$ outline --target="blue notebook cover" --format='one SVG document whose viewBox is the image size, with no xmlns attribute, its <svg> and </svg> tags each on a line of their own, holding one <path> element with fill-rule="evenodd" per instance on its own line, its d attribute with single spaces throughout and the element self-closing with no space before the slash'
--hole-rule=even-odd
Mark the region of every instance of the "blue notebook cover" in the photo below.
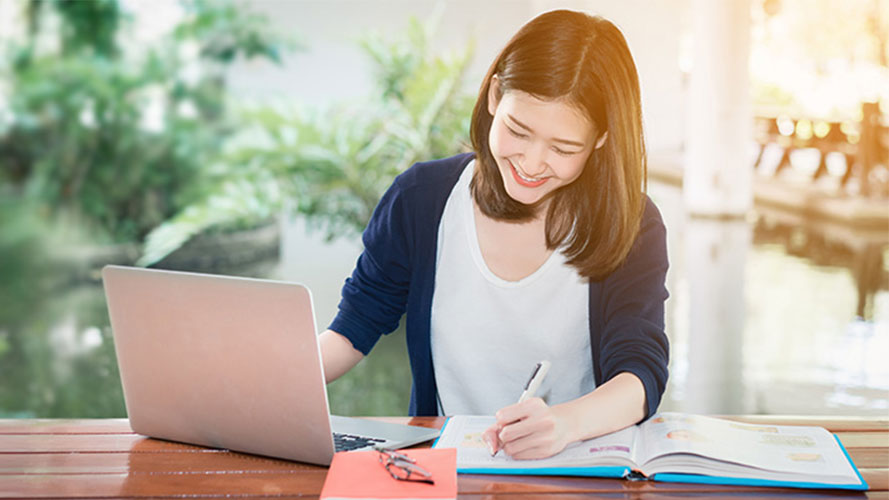
<svg viewBox="0 0 889 500">
<path fill-rule="evenodd" d="M 868 489 L 867 485 L 839 438 L 834 434 L 836 440 L 846 459 L 852 467 L 861 484 L 847 485 L 840 485 L 829 483 L 807 482 L 790 482 L 760 479 L 702 475 L 696 474 L 674 473 L 659 473 L 646 478 L 640 474 L 633 474 L 634 478 L 662 482 L 747 486 L 780 487 L 815 489 L 836 489 L 860 491 L 864 491 Z M 463 474 L 520 475 L 563 476 L 575 476 L 605 478 L 625 478 L 631 475 L 632 471 L 629 467 L 615 466 L 587 467 L 548 467 L 544 468 L 520 467 L 504 469 L 498 468 L 478 468 L 462 467 L 458 464 L 457 472 Z M 442 433 L 450 421 L 449 417 L 442 428 Z M 432 445 L 433 449 L 437 446 L 440 436 Z"/>
</svg>

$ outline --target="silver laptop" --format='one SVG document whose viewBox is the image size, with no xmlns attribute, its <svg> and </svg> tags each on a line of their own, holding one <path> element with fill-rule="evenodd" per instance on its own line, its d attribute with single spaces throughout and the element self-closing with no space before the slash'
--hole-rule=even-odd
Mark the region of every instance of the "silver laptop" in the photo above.
<svg viewBox="0 0 889 500">
<path fill-rule="evenodd" d="M 103 279 L 128 417 L 134 431 L 152 437 L 318 464 L 329 465 L 335 451 L 365 448 L 376 445 L 398 448 L 437 438 L 439 430 L 330 415 L 310 292 L 303 285 L 263 280 L 113 266 L 103 268 Z"/>
</svg>

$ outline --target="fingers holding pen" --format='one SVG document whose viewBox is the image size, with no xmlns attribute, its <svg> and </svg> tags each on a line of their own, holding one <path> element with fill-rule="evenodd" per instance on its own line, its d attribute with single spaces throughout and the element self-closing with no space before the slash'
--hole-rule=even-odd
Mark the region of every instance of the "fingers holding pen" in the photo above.
<svg viewBox="0 0 889 500">
<path fill-rule="evenodd" d="M 501 449 L 506 449 L 510 455 L 524 451 L 533 445 L 538 446 L 535 442 L 540 440 L 540 433 L 534 429 L 539 426 L 539 422 L 527 420 L 534 415 L 538 415 L 550 409 L 542 399 L 534 397 L 549 369 L 552 364 L 547 360 L 543 360 L 536 365 L 517 403 L 503 408 L 495 414 L 496 422 L 482 434 L 482 438 L 487 445 L 492 457 Z M 536 436 L 538 439 L 527 440 L 525 436 Z"/>
<path fill-rule="evenodd" d="M 541 398 L 533 397 L 522 402 L 502 408 L 495 415 L 496 423 L 500 428 L 498 436 L 502 444 L 514 441 L 534 432 L 536 427 L 535 423 L 540 415 L 546 412 L 549 407 Z"/>
<path fill-rule="evenodd" d="M 546 407 L 544 402 L 538 398 L 532 398 L 526 401 L 505 407 L 500 410 L 495 414 L 496 422 L 483 432 L 482 439 L 487 445 L 492 456 L 499 452 L 503 447 L 505 443 L 503 434 L 507 427 L 511 428 L 506 433 L 506 437 L 514 440 L 521 436 L 518 434 L 522 432 L 523 426 L 515 427 L 519 423 L 531 413 L 533 407 L 541 404 Z"/>
<path fill-rule="evenodd" d="M 558 407 L 550 407 L 541 398 L 532 398 L 520 403 L 503 408 L 496 413 L 497 422 L 484 432 L 483 438 L 494 453 L 502 449 L 511 458 L 522 459 L 541 458 L 551 456 L 563 450 L 570 440 L 568 436 L 567 425 L 560 416 Z"/>
<path fill-rule="evenodd" d="M 545 403 L 538 398 L 533 398 L 521 403 L 505 407 L 495 414 L 496 422 L 483 432 L 482 439 L 487 445 L 492 456 L 499 452 L 508 443 L 512 443 L 533 431 L 533 427 L 524 422 L 529 416 L 537 412 L 536 407 L 546 407 Z"/>
<path fill-rule="evenodd" d="M 482 439 L 486 444 L 491 455 L 492 456 L 496 455 L 502 447 L 499 437 L 499 433 L 501 429 L 500 425 L 496 423 L 484 431 L 482 435 Z"/>
</svg>

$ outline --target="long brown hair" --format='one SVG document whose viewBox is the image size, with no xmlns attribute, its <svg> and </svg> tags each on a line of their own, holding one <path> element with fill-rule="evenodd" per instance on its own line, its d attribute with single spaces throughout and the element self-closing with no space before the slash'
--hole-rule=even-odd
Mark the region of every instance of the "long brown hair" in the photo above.
<svg viewBox="0 0 889 500">
<path fill-rule="evenodd" d="M 523 26 L 495 59 L 483 81 L 472 117 L 470 133 L 478 164 L 471 183 L 473 197 L 484 214 L 498 220 L 526 221 L 534 216 L 534 207 L 514 201 L 507 193 L 488 143 L 493 118 L 487 107 L 492 78 L 497 75 L 501 95 L 516 89 L 543 100 L 565 99 L 588 117 L 599 137 L 608 132 L 603 146 L 592 151 L 578 180 L 553 192 L 546 216 L 546 244 L 550 250 L 561 247 L 569 262 L 580 274 L 593 280 L 601 280 L 619 267 L 628 254 L 637 235 L 645 201 L 647 166 L 642 126 L 640 95 L 637 71 L 624 37 L 616 26 L 603 18 L 566 10 L 557 10 L 541 14 Z"/>
</svg>

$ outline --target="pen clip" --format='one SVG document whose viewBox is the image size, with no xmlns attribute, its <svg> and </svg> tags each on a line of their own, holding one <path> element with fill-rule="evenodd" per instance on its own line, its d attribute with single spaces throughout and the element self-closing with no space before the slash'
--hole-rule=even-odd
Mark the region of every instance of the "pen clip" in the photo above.
<svg viewBox="0 0 889 500">
<path fill-rule="evenodd" d="M 530 398 L 533 397 L 540 386 L 550 367 L 550 361 L 542 361 L 537 364 L 520 397 L 518 402 L 521 403 Z"/>
<path fill-rule="evenodd" d="M 526 383 L 525 387 L 524 385 L 524 389 L 526 392 L 529 388 L 534 379 L 540 370 L 542 366 L 542 363 L 538 362 L 535 367 L 535 368 L 530 377 Z"/>
</svg>

